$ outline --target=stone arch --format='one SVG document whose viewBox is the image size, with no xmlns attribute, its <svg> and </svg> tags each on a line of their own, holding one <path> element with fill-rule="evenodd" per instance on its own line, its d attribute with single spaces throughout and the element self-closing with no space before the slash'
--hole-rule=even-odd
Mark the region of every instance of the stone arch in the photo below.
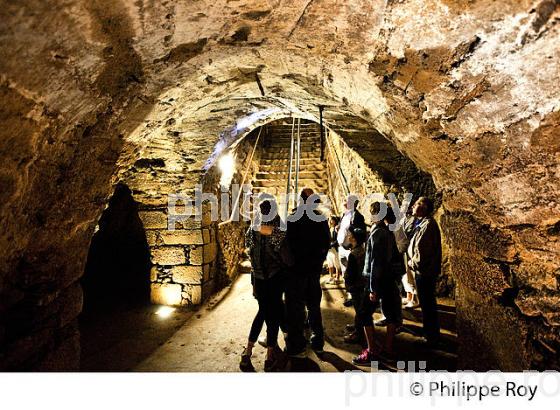
<svg viewBox="0 0 560 410">
<path fill-rule="evenodd" d="M 461 367 L 540 368 L 558 362 L 558 245 L 557 160 L 558 100 L 555 86 L 558 73 L 556 6 L 546 1 L 475 2 L 464 5 L 443 0 L 392 2 L 315 3 L 265 7 L 259 2 L 248 2 L 246 12 L 239 13 L 231 3 L 216 1 L 206 10 L 203 2 L 141 5 L 128 0 L 76 2 L 72 9 L 51 8 L 49 3 L 6 3 L 4 58 L 1 63 L 2 119 L 6 121 L 0 153 L 6 158 L 0 177 L 2 189 L 0 283 L 1 287 L 0 368 L 75 368 L 78 338 L 75 326 L 82 300 L 76 283 L 83 270 L 89 240 L 114 181 L 126 179 L 136 160 L 156 158 L 158 148 L 170 154 L 163 168 L 159 162 L 135 164 L 140 168 L 164 169 L 150 192 L 133 192 L 144 211 L 162 206 L 156 188 L 193 186 L 198 180 L 221 132 L 232 119 L 275 105 L 290 111 L 313 111 L 318 104 L 335 106 L 338 113 L 348 111 L 370 123 L 435 180 L 445 211 L 442 226 L 452 246 L 451 265 L 458 282 L 459 332 L 467 342 L 460 347 Z M 186 132 L 173 127 L 179 117 L 185 119 Z M 22 49 L 31 64 L 21 71 Z M 192 149 L 180 150 L 180 138 L 190 142 Z M 506 349 L 513 339 L 516 349 Z"/>
</svg>

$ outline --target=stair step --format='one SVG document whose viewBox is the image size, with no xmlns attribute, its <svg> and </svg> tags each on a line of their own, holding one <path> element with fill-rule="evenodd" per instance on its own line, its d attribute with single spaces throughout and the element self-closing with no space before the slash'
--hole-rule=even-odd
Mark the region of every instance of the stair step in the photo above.
<svg viewBox="0 0 560 410">
<path fill-rule="evenodd" d="M 279 160 L 283 159 L 287 161 L 289 160 L 289 151 L 287 152 L 266 152 L 261 156 L 261 160 Z M 310 152 L 300 152 L 300 159 L 312 159 L 320 161 L 320 153 Z M 295 160 L 295 155 L 294 158 Z"/>
<path fill-rule="evenodd" d="M 291 149 L 291 140 L 288 139 L 284 140 L 277 140 L 264 143 L 264 151 L 277 148 L 284 148 Z M 313 148 L 319 150 L 320 148 L 320 143 L 313 141 L 300 141 L 300 147 L 310 149 L 308 148 Z M 294 148 L 298 145 L 294 142 Z"/>
<path fill-rule="evenodd" d="M 267 147 L 263 150 L 262 154 L 264 155 L 271 152 L 275 153 L 280 152 L 289 154 L 291 150 L 291 149 L 290 145 L 285 146 L 279 145 L 275 146 Z M 318 147 L 301 145 L 300 148 L 302 153 L 307 152 L 315 152 L 320 155 L 320 148 Z M 296 152 L 297 151 L 295 146 L 294 149 L 294 156 Z"/>
<path fill-rule="evenodd" d="M 260 167 L 270 168 L 271 167 L 280 167 L 280 169 L 287 169 L 290 161 L 286 158 L 262 158 L 259 164 Z M 326 163 L 318 158 L 308 158 L 300 157 L 299 166 L 300 164 L 300 169 L 306 166 L 320 166 L 324 168 L 326 167 Z M 294 168 L 295 160 L 292 165 Z"/>
<path fill-rule="evenodd" d="M 281 179 L 285 180 L 289 174 L 287 170 L 280 170 L 276 171 L 259 171 L 256 175 L 256 179 Z M 300 168 L 299 178 L 304 179 L 326 179 L 327 175 L 326 174 L 326 170 L 312 171 L 302 171 Z M 295 173 L 292 173 L 292 176 L 295 176 Z"/>
<path fill-rule="evenodd" d="M 266 143 L 275 141 L 290 142 L 291 140 L 291 134 L 273 134 L 266 137 L 265 140 Z M 300 134 L 300 143 L 307 142 L 311 142 L 320 144 L 320 134 Z M 294 141 L 297 141 L 297 137 L 298 136 L 294 135 Z"/>
<path fill-rule="evenodd" d="M 265 161 L 267 162 L 261 161 L 259 166 L 259 170 L 266 171 L 274 171 L 278 170 L 281 171 L 288 170 L 288 160 L 284 159 L 270 159 Z M 325 169 L 325 163 L 315 159 L 302 158 L 299 162 L 299 167 L 300 171 L 307 171 L 320 170 Z M 292 169 L 294 168 L 292 164 Z"/>
<path fill-rule="evenodd" d="M 253 187 L 285 187 L 287 182 L 286 180 L 264 179 L 259 179 L 252 182 Z M 307 186 L 311 186 L 309 187 L 315 186 L 323 188 L 327 188 L 327 181 L 322 182 L 318 180 L 312 179 L 300 179 L 298 182 L 298 186 L 302 187 Z"/>
</svg>

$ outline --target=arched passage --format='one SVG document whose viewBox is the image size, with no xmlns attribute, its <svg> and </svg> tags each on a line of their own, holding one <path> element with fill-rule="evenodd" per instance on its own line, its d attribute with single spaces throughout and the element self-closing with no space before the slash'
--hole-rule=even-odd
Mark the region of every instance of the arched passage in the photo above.
<svg viewBox="0 0 560 410">
<path fill-rule="evenodd" d="M 165 221 L 166 195 L 174 190 L 192 190 L 221 150 L 240 134 L 239 119 L 266 110 L 317 117 L 317 106 L 331 106 L 330 127 L 347 114 L 360 118 L 382 134 L 422 170 L 429 173 L 442 194 L 443 214 L 442 226 L 451 246 L 450 263 L 457 285 L 462 368 L 496 367 L 501 369 L 542 368 L 558 361 L 558 205 L 557 201 L 558 51 L 557 5 L 549 1 L 459 2 L 440 1 L 368 2 L 290 2 L 266 7 L 259 1 L 248 1 L 243 12 L 232 2 L 166 4 L 105 0 L 75 2 L 72 7 L 53 8 L 49 3 L 5 3 L 3 56 L 1 64 L 2 118 L 6 123 L 0 148 L 4 159 L 0 180 L 2 189 L 0 282 L 1 290 L 0 343 L 2 368 L 75 369 L 79 347 L 76 319 L 82 307 L 78 281 L 82 274 L 94 228 L 116 180 L 127 180 L 139 203 L 149 245 L 164 241 L 155 232 Z M 188 252 L 204 253 L 204 227 L 191 225 L 203 238 Z M 203 294 L 195 287 L 186 291 L 187 299 Z M 30 63 L 21 70 L 22 56 Z"/>
</svg>

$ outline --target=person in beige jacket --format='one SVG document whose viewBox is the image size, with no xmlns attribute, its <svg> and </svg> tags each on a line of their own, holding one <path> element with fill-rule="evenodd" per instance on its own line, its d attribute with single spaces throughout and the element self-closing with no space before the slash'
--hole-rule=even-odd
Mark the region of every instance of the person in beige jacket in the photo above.
<svg viewBox="0 0 560 410">
<path fill-rule="evenodd" d="M 437 305 L 435 293 L 436 282 L 441 270 L 442 251 L 441 244 L 441 234 L 437 223 L 432 216 L 434 209 L 433 203 L 428 197 L 421 197 L 414 203 L 412 213 L 415 218 L 412 236 L 407 252 L 408 266 L 413 271 L 416 282 L 417 292 L 422 312 L 424 333 L 428 345 L 434 346 L 439 342 L 440 330 Z"/>
</svg>

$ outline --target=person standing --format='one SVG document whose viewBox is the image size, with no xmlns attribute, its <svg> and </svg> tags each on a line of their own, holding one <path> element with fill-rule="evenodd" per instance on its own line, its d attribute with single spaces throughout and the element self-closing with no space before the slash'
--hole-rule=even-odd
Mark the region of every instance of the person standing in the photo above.
<svg viewBox="0 0 560 410">
<path fill-rule="evenodd" d="M 415 218 L 412 237 L 407 251 L 408 265 L 415 277 L 417 292 L 423 319 L 423 328 L 426 341 L 430 347 L 436 346 L 440 336 L 440 329 L 435 290 L 436 282 L 441 270 L 442 251 L 440 230 L 436 221 L 432 216 L 434 209 L 433 203 L 428 197 L 420 197 L 413 205 L 412 213 Z"/>
<path fill-rule="evenodd" d="M 286 289 L 286 302 L 288 335 L 287 336 L 287 351 L 290 356 L 300 357 L 305 354 L 307 342 L 304 335 L 305 309 L 307 307 L 309 326 L 311 330 L 311 347 L 318 353 L 323 352 L 324 342 L 324 333 L 320 305 L 322 297 L 320 278 L 322 267 L 330 245 L 330 238 L 329 227 L 325 216 L 320 213 L 313 205 L 318 198 L 309 187 L 301 191 L 298 208 L 288 217 L 287 236 L 294 260 L 294 265 L 289 276 Z"/>
<path fill-rule="evenodd" d="M 350 227 L 349 231 L 350 233 L 349 240 L 352 247 L 348 259 L 348 265 L 344 277 L 346 290 L 351 294 L 353 307 L 355 312 L 354 323 L 346 326 L 346 330 L 350 333 L 344 336 L 344 341 L 348 343 L 356 343 L 364 345 L 364 338 L 363 327 L 360 321 L 360 304 L 363 298 L 364 286 L 363 271 L 365 260 L 365 250 L 364 243 L 368 234 L 361 229 Z"/>
<path fill-rule="evenodd" d="M 342 274 L 344 274 L 346 269 L 350 248 L 348 241 L 348 233 L 350 227 L 359 228 L 366 232 L 366 227 L 365 220 L 362 214 L 357 209 L 359 201 L 356 195 L 351 194 L 344 200 L 344 213 L 341 219 L 337 236 L 337 241 L 339 245 L 339 255 Z"/>
<path fill-rule="evenodd" d="M 280 229 L 280 219 L 277 214 L 270 222 L 260 222 L 255 226 L 250 227 L 246 234 L 246 245 L 248 249 L 252 267 L 252 275 L 253 293 L 258 302 L 259 310 L 252 325 L 247 346 L 242 356 L 240 364 L 241 370 L 248 371 L 254 370 L 250 360 L 253 346 L 262 327 L 262 318 L 266 324 L 267 330 L 267 353 L 264 368 L 267 372 L 277 369 L 282 359 L 282 354 L 277 344 L 279 330 L 284 308 L 282 298 L 285 286 L 286 274 L 286 267 L 282 259 L 281 250 L 286 233 Z M 261 215 L 268 216 L 272 212 L 275 205 L 272 200 L 264 200 L 259 205 Z"/>
<path fill-rule="evenodd" d="M 409 215 L 394 232 L 399 252 L 403 257 L 405 268 L 405 272 L 402 277 L 402 283 L 406 296 L 402 301 L 403 307 L 406 309 L 413 309 L 419 306 L 414 275 L 412 271 L 408 266 L 407 250 L 413 233 L 415 218 Z"/>
<path fill-rule="evenodd" d="M 402 315 L 400 295 L 398 284 L 402 272 L 395 272 L 393 266 L 396 261 L 400 260 L 395 238 L 383 219 L 374 223 L 366 245 L 366 255 L 363 273 L 366 284 L 360 307 L 359 320 L 362 324 L 368 347 L 352 360 L 355 365 L 369 365 L 380 353 L 374 343 L 374 333 L 373 314 L 376 308 L 381 305 L 387 328 L 385 343 L 385 354 L 390 357 L 394 355 L 393 342 L 396 331 L 402 322 Z M 381 202 L 373 202 L 371 206 L 372 215 L 380 214 Z"/>
<path fill-rule="evenodd" d="M 337 239 L 338 231 L 340 220 L 337 216 L 332 215 L 329 217 L 330 237 L 330 247 L 328 251 L 327 258 L 327 263 L 329 271 L 330 278 L 327 284 L 337 284 L 340 282 L 341 270 L 340 261 L 338 253 L 338 247 L 339 247 Z"/>
</svg>

